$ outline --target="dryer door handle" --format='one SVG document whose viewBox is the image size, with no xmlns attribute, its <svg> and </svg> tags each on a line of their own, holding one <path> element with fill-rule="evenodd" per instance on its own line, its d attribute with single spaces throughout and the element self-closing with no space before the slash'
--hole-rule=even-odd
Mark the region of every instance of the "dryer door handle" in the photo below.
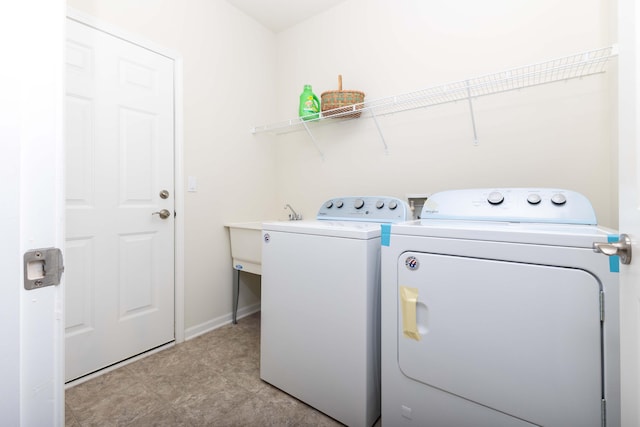
<svg viewBox="0 0 640 427">
<path fill-rule="evenodd" d="M 593 242 L 593 252 L 602 253 L 608 256 L 619 256 L 622 264 L 630 264 L 632 257 L 632 246 L 630 237 L 625 234 L 621 234 L 618 242 L 607 243 Z"/>
</svg>

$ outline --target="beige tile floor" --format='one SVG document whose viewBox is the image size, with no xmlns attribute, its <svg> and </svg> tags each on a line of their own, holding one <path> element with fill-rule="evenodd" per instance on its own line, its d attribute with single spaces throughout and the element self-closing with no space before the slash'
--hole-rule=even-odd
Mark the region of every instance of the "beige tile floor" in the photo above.
<svg viewBox="0 0 640 427">
<path fill-rule="evenodd" d="M 228 325 L 70 388 L 66 392 L 66 427 L 106 426 L 340 426 L 341 424 L 259 379 L 259 366 L 260 312 L 239 320 L 238 325 Z"/>
</svg>

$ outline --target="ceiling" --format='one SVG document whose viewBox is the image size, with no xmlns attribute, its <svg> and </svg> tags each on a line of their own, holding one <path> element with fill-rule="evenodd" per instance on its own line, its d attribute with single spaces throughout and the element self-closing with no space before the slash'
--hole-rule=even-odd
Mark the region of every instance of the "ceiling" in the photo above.
<svg viewBox="0 0 640 427">
<path fill-rule="evenodd" d="M 347 0 L 243 0 L 227 0 L 233 5 L 255 19 L 262 24 L 276 33 L 295 25 L 340 3 Z"/>
</svg>

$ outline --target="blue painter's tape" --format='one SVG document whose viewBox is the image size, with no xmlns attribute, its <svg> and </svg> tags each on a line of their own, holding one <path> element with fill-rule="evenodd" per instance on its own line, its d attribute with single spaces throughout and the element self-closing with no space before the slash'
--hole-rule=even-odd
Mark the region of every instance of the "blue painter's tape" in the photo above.
<svg viewBox="0 0 640 427">
<path fill-rule="evenodd" d="M 381 245 L 384 246 L 389 246 L 390 244 L 391 224 L 381 224 Z"/>
<path fill-rule="evenodd" d="M 620 263 L 619 256 L 615 255 L 609 257 L 610 272 L 619 273 L 620 269 L 619 264 L 620 266 Z M 619 240 L 619 235 L 608 235 L 608 242 L 611 243 L 618 242 Z"/>
</svg>

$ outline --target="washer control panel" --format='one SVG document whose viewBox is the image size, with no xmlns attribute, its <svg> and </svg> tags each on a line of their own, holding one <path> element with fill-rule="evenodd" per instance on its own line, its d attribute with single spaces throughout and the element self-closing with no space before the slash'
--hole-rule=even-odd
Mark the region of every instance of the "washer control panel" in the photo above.
<svg viewBox="0 0 640 427">
<path fill-rule="evenodd" d="M 424 204 L 421 214 L 421 219 L 446 219 L 515 222 L 538 222 L 545 223 L 597 225 L 595 212 L 590 202 L 584 195 L 570 190 L 547 188 L 492 188 L 490 189 L 473 189 L 445 191 L 433 194 Z"/>
<path fill-rule="evenodd" d="M 408 204 L 404 201 L 393 197 L 371 196 L 348 196 L 330 199 L 323 203 L 317 215 L 317 220 L 332 220 L 391 223 L 407 221 L 411 219 L 411 213 Z"/>
</svg>

